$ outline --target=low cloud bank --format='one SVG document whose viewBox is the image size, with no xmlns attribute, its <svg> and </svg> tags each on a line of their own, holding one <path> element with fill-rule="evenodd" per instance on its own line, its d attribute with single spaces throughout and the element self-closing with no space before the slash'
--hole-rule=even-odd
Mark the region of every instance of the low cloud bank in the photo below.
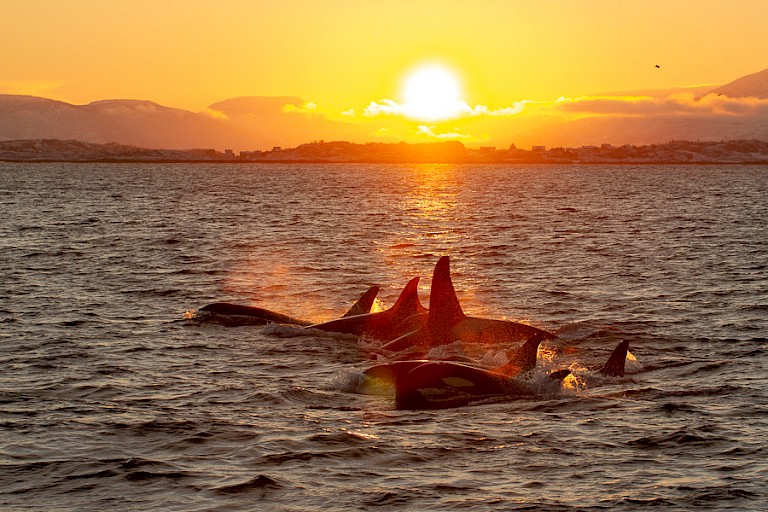
<svg viewBox="0 0 768 512">
<path fill-rule="evenodd" d="M 741 116 L 759 116 L 768 115 L 768 99 L 756 98 L 732 98 L 724 95 L 710 94 L 697 98 L 693 93 L 678 93 L 662 98 L 643 96 L 588 96 L 573 98 L 562 97 L 552 101 L 521 100 L 505 107 L 491 107 L 484 105 L 471 106 L 464 102 L 457 102 L 454 107 L 454 114 L 450 119 L 486 117 L 510 117 L 526 115 L 544 115 L 561 114 L 578 117 L 591 116 L 646 116 L 682 114 L 718 115 Z M 336 114 L 348 119 L 369 120 L 383 117 L 413 119 L 409 106 L 390 99 L 384 99 L 371 102 L 359 112 L 353 108 Z M 311 109 L 291 109 L 285 111 L 291 113 L 320 113 L 313 104 Z"/>
<path fill-rule="evenodd" d="M 429 120 L 419 119 L 408 105 L 389 99 L 373 101 L 363 108 L 352 108 L 342 111 L 324 109 L 311 102 L 298 107 L 290 105 L 282 110 L 287 114 L 299 114 L 355 126 L 361 130 L 361 138 L 384 140 L 461 140 L 467 142 L 481 142 L 506 138 L 545 126 L 554 127 L 570 121 L 593 119 L 623 123 L 613 127 L 629 132 L 637 129 L 637 122 L 691 123 L 735 123 L 749 127 L 755 123 L 768 122 L 768 99 L 751 97 L 735 98 L 715 93 L 698 96 L 691 92 L 676 92 L 660 97 L 643 95 L 564 97 L 549 101 L 525 100 L 515 102 L 508 106 L 494 107 L 483 105 L 472 106 L 460 100 L 450 107 L 452 114 L 445 119 Z"/>
<path fill-rule="evenodd" d="M 750 97 L 746 98 L 733 98 L 712 93 L 697 99 L 692 93 L 679 93 L 663 98 L 656 98 L 640 96 L 636 97 L 585 97 L 573 99 L 569 98 L 560 98 L 555 103 L 556 108 L 566 113 L 578 115 L 595 115 L 648 116 L 678 114 L 745 116 L 761 116 L 768 115 L 768 99 Z"/>
</svg>

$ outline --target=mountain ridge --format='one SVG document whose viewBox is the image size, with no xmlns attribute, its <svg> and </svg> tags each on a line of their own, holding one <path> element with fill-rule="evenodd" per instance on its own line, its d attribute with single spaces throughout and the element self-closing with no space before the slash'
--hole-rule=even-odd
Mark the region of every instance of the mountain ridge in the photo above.
<svg viewBox="0 0 768 512">
<path fill-rule="evenodd" d="M 767 69 L 742 77 L 711 91 L 712 94 L 724 95 L 733 98 L 741 98 L 752 97 L 762 99 L 768 99 L 768 68 Z"/>
<path fill-rule="evenodd" d="M 768 140 L 768 108 L 758 109 L 751 115 L 733 111 L 733 106 L 730 111 L 720 114 L 692 111 L 681 114 L 669 115 L 654 113 L 644 116 L 630 115 L 609 117 L 597 115 L 545 126 L 500 139 L 495 143 L 502 146 L 514 143 L 518 145 L 543 145 L 549 147 L 576 147 L 584 145 L 597 145 L 605 143 L 614 145 L 663 143 L 673 140 L 693 140 L 712 141 L 736 139 L 751 139 Z M 704 101 L 722 96 L 735 99 L 768 99 L 768 69 L 740 78 L 721 86 L 712 88 L 705 94 L 691 99 L 689 105 L 693 106 Z"/>
<path fill-rule="evenodd" d="M 31 139 L 51 138 L 65 140 L 73 139 L 96 143 L 120 143 L 150 148 L 183 149 L 215 147 L 228 147 L 232 144 L 240 144 L 245 148 L 259 143 L 258 136 L 243 129 L 229 125 L 214 117 L 160 105 L 147 100 L 100 100 L 84 105 L 76 105 L 40 97 L 15 95 L 0 95 L 0 140 Z"/>
</svg>

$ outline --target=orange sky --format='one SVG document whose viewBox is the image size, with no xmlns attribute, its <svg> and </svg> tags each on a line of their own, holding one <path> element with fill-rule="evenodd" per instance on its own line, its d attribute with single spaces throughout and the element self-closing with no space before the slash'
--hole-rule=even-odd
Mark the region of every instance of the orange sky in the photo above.
<svg viewBox="0 0 768 512">
<path fill-rule="evenodd" d="M 37 95 L 79 104 L 106 98 L 147 99 L 168 106 L 198 111 L 217 101 L 238 96 L 299 96 L 326 113 L 352 112 L 359 116 L 371 102 L 402 102 L 402 83 L 408 73 L 425 62 L 439 62 L 455 73 L 461 85 L 461 98 L 470 108 L 509 109 L 526 100 L 551 101 L 600 93 L 723 83 L 768 67 L 768 11 L 763 0 L 641 0 L 477 0 L 473 2 L 420 0 L 378 2 L 353 0 L 3 0 L 0 4 L 0 93 Z"/>
</svg>

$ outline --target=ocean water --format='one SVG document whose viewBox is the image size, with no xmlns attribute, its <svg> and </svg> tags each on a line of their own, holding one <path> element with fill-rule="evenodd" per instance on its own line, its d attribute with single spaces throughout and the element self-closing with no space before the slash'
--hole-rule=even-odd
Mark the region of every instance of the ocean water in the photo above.
<svg viewBox="0 0 768 512">
<path fill-rule="evenodd" d="M 0 163 L 0 510 L 644 510 L 767 510 L 768 497 L 768 169 L 763 166 L 588 166 L 14 164 Z M 391 389 L 367 389 L 361 372 L 373 364 L 369 350 L 377 341 L 283 326 L 229 326 L 184 317 L 209 302 L 226 301 L 256 305 L 315 322 L 340 316 L 369 285 L 380 284 L 382 306 L 391 305 L 408 279 L 421 275 L 420 297 L 427 304 L 432 268 L 441 255 L 450 255 L 453 281 L 466 313 L 523 321 L 559 334 L 539 351 L 540 368 L 572 368 L 568 385 L 539 394 L 439 411 L 395 410 Z M 597 378 L 589 369 L 604 363 L 614 346 L 626 338 L 631 350 L 625 378 Z M 473 356 L 486 362 L 500 358 L 497 346 Z"/>
</svg>

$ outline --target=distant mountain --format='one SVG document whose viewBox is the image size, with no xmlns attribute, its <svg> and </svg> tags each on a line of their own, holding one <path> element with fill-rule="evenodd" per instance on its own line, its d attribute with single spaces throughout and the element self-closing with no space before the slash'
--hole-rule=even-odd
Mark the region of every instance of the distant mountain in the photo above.
<svg viewBox="0 0 768 512">
<path fill-rule="evenodd" d="M 645 116 L 594 116 L 547 126 L 524 132 L 498 142 L 503 147 L 513 143 L 522 148 L 534 145 L 543 145 L 549 147 L 576 147 L 606 143 L 614 145 L 667 143 L 672 140 L 713 141 L 740 139 L 768 140 L 768 116 L 764 112 L 756 111 L 751 115 L 705 114 L 679 114 L 671 115 L 657 114 Z M 699 88 L 697 92 L 727 96 L 733 98 L 768 98 L 768 69 L 704 92 Z M 659 91 L 653 91 L 650 97 L 662 98 Z"/>
<path fill-rule="evenodd" d="M 113 142 L 151 148 L 180 149 L 203 148 L 236 148 L 249 149 L 264 146 L 272 142 L 259 134 L 233 125 L 206 113 L 196 113 L 162 106 L 149 101 L 127 100 L 103 100 L 80 106 L 58 101 L 28 96 L 0 95 L 0 140 L 29 139 L 47 138 L 102 143 Z"/>
<path fill-rule="evenodd" d="M 756 98 L 768 99 L 768 69 L 749 75 L 745 76 L 718 88 L 713 90 L 712 93 L 724 95 L 733 98 L 755 97 Z"/>
<path fill-rule="evenodd" d="M 270 149 L 274 146 L 295 146 L 312 140 L 331 139 L 360 140 L 360 128 L 349 123 L 329 120 L 307 107 L 303 99 L 292 97 L 246 97 L 230 99 L 217 103 L 198 113 L 163 106 L 149 101 L 129 100 L 101 100 L 83 106 L 31 96 L 0 95 L 0 140 L 45 139 L 77 140 L 95 143 L 118 143 L 148 148 L 177 149 L 204 148 L 246 150 L 259 150 Z"/>
</svg>

